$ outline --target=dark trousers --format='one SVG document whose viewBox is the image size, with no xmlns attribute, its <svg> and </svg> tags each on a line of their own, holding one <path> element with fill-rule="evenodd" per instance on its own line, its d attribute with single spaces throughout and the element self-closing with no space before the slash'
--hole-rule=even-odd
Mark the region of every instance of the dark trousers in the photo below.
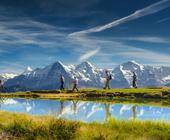
<svg viewBox="0 0 170 140">
<path fill-rule="evenodd" d="M 4 88 L 2 84 L 0 87 L 0 92 L 3 92 Z"/>
<path fill-rule="evenodd" d="M 73 87 L 72 91 L 77 90 L 78 92 L 77 84 L 74 84 Z"/>
<path fill-rule="evenodd" d="M 134 79 L 132 83 L 133 88 L 137 88 L 137 83 Z"/>
<path fill-rule="evenodd" d="M 60 89 L 60 90 L 64 90 L 64 82 L 61 82 Z"/>
</svg>

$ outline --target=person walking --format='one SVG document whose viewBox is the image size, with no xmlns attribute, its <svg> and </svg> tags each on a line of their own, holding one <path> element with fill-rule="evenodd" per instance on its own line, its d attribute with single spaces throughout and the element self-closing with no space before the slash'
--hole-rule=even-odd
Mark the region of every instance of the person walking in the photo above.
<svg viewBox="0 0 170 140">
<path fill-rule="evenodd" d="M 64 84 L 65 80 L 63 75 L 60 75 L 60 82 L 61 86 L 60 84 L 60 90 L 64 90 Z"/>
<path fill-rule="evenodd" d="M 75 77 L 74 76 L 73 83 L 73 87 L 72 91 L 77 90 L 78 92 L 77 84 L 78 86 L 78 79 Z"/>
<path fill-rule="evenodd" d="M 133 88 L 137 88 L 137 76 L 135 72 L 133 72 L 133 76 L 132 85 Z"/>
<path fill-rule="evenodd" d="M 4 88 L 3 87 L 3 82 L 0 78 L 0 91 L 2 92 Z"/>
<path fill-rule="evenodd" d="M 106 70 L 105 73 L 105 84 L 104 89 L 108 89 L 106 88 L 110 89 L 110 82 L 112 78 L 111 73 L 110 75 L 108 70 Z"/>
</svg>

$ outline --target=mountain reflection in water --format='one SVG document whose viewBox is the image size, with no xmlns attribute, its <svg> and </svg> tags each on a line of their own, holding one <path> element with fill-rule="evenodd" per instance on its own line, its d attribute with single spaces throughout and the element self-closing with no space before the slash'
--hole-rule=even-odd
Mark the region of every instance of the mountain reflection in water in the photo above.
<svg viewBox="0 0 170 140">
<path fill-rule="evenodd" d="M 146 105 L 127 104 L 119 103 L 98 102 L 86 101 L 78 101 L 74 100 L 70 101 L 52 100 L 32 99 L 31 99 L 9 98 L 1 98 L 0 101 L 0 110 L 3 110 L 13 112 L 18 112 L 25 113 L 33 115 L 48 115 L 53 116 L 57 118 L 62 118 L 72 120 L 78 120 L 86 122 L 91 122 L 95 121 L 100 122 L 104 122 L 112 118 L 122 120 L 134 119 L 145 120 L 157 120 L 170 121 L 170 108 L 168 107 L 162 107 Z"/>
</svg>

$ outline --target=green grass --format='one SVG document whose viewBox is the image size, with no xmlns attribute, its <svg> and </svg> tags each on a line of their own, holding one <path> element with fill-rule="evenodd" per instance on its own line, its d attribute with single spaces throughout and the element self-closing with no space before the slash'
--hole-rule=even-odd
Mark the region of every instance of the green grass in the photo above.
<svg viewBox="0 0 170 140">
<path fill-rule="evenodd" d="M 124 99 L 162 99 L 169 100 L 170 98 L 170 88 L 162 87 L 158 88 L 147 88 L 129 89 L 111 89 L 107 90 L 101 89 L 80 89 L 80 91 L 78 92 L 73 92 L 69 90 L 62 91 L 58 90 L 48 91 L 36 91 L 26 92 L 8 93 L 0 93 L 0 97 L 31 97 L 36 98 L 34 97 L 45 98 L 65 98 L 69 99 L 92 98 L 98 99 L 101 98 L 106 98 L 113 99 L 111 98 Z"/>
<path fill-rule="evenodd" d="M 94 92 L 98 94 L 114 93 L 118 92 L 127 93 L 133 93 L 131 94 L 137 93 L 141 94 L 142 93 L 146 93 L 153 94 L 165 92 L 170 92 L 170 88 L 166 87 L 156 87 L 150 88 L 152 87 L 148 88 L 150 87 L 146 88 L 139 88 L 135 89 L 131 88 L 114 88 L 105 90 L 105 89 L 88 88 L 83 89 L 83 88 L 79 90 L 78 94 L 79 93 L 85 93 Z M 68 90 L 64 90 L 62 91 L 58 90 L 48 91 L 43 90 L 41 91 L 34 91 L 34 93 L 72 93 L 72 91 Z"/>
<path fill-rule="evenodd" d="M 5 112 L 0 112 L 0 139 L 7 139 L 5 138 L 13 139 L 46 140 L 68 140 L 72 139 L 77 140 L 112 140 L 116 139 L 123 140 L 160 140 L 166 140 L 170 139 L 170 123 L 166 122 L 138 121 L 137 120 L 125 121 L 111 120 L 106 123 L 102 124 L 96 123 L 92 123 L 88 124 L 80 122 L 72 121 L 60 120 L 53 118 L 45 116 L 30 116 L 23 114 L 17 114 Z"/>
</svg>

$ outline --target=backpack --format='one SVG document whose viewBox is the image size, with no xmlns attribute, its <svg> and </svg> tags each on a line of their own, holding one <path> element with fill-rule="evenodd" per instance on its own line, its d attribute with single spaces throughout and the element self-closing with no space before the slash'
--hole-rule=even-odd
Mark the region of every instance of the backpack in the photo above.
<svg viewBox="0 0 170 140">
<path fill-rule="evenodd" d="M 112 80 L 112 75 L 109 75 L 109 80 Z"/>
</svg>

